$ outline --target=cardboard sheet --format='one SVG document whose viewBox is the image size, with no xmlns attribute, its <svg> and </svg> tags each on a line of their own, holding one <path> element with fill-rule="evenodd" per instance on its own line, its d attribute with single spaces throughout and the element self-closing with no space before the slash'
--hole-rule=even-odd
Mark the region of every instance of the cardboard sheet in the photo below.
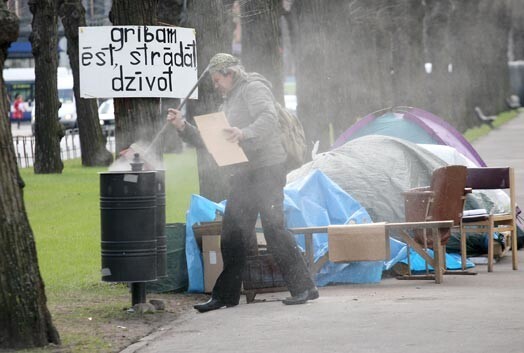
<svg viewBox="0 0 524 353">
<path fill-rule="evenodd" d="M 204 267 L 204 293 L 211 293 L 217 279 L 222 271 L 223 267 L 223 263 L 220 246 L 220 235 L 204 235 L 202 238 L 202 243 L 203 251 L 202 251 Z"/>
<path fill-rule="evenodd" d="M 329 258 L 331 262 L 377 261 L 389 259 L 389 240 L 386 234 L 385 223 L 379 223 L 362 224 L 346 225 L 336 225 L 328 226 L 328 236 Z"/>
<path fill-rule="evenodd" d="M 242 149 L 238 144 L 230 142 L 226 140 L 226 133 L 223 129 L 230 127 L 224 112 L 219 112 L 194 117 L 196 123 L 206 147 L 219 166 L 223 166 L 247 162 L 248 160 Z"/>
</svg>

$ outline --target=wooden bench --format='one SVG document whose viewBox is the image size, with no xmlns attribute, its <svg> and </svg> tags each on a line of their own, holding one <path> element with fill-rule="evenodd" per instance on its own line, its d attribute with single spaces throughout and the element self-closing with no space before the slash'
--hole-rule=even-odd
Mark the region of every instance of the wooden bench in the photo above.
<svg viewBox="0 0 524 353">
<path fill-rule="evenodd" d="M 453 220 L 445 221 L 410 222 L 394 223 L 386 223 L 386 237 L 387 241 L 384 242 L 385 246 L 389 246 L 389 235 L 396 232 L 408 246 L 412 248 L 430 265 L 434 268 L 434 275 L 422 277 L 414 277 L 421 279 L 434 279 L 437 284 L 442 282 L 445 269 L 444 248 L 438 235 L 442 233 L 437 230 L 450 230 L 453 225 Z M 313 234 L 321 234 L 329 232 L 326 225 L 321 227 L 302 227 L 289 229 L 293 234 L 303 234 L 305 237 L 305 255 L 309 270 L 314 276 L 321 268 L 329 259 L 329 253 L 324 254 L 317 262 L 314 261 Z M 423 229 L 435 229 L 432 233 L 432 239 L 434 246 L 434 258 L 428 255 L 421 245 L 414 241 L 409 231 Z M 389 254 L 389 248 L 385 251 Z"/>
</svg>

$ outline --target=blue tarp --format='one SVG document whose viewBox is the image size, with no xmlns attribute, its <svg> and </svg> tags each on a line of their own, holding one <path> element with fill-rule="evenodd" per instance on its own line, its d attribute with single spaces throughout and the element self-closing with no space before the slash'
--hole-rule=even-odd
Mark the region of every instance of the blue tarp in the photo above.
<svg viewBox="0 0 524 353">
<path fill-rule="evenodd" d="M 306 176 L 286 185 L 284 190 L 285 194 L 284 208 L 288 227 L 325 226 L 333 224 L 354 224 L 371 223 L 372 221 L 368 213 L 359 203 L 319 170 L 314 170 Z M 324 286 L 330 283 L 370 283 L 380 281 L 383 267 L 383 263 L 379 261 L 335 264 L 328 261 L 316 275 L 315 281 L 318 286 Z M 326 253 L 328 249 L 327 234 L 315 234 L 313 238 L 314 252 L 315 262 Z M 299 235 L 296 240 L 303 249 L 304 247 L 304 237 Z"/>
<path fill-rule="evenodd" d="M 224 209 L 224 205 L 215 203 L 198 195 L 192 195 L 189 209 L 186 215 L 186 259 L 188 271 L 188 278 L 189 282 L 188 287 L 188 292 L 204 292 L 203 265 L 202 256 L 196 241 L 192 227 L 195 223 L 203 222 L 214 221 L 216 217 L 217 212 L 223 213 Z"/>
<path fill-rule="evenodd" d="M 284 190 L 285 197 L 284 208 L 288 228 L 312 226 L 325 226 L 333 224 L 353 224 L 372 223 L 371 218 L 368 213 L 359 203 L 319 170 L 312 170 L 309 174 L 288 184 Z M 316 275 L 315 281 L 318 286 L 324 286 L 331 283 L 374 283 L 380 281 L 383 269 L 388 269 L 398 262 L 406 262 L 406 244 L 390 238 L 391 260 L 385 264 L 381 261 L 358 262 L 337 264 L 328 261 Z M 203 292 L 204 288 L 202 257 L 194 236 L 192 226 L 196 223 L 215 220 L 217 212 L 223 214 L 225 202 L 216 203 L 194 194 L 191 199 L 190 207 L 186 215 L 186 252 L 189 281 L 188 292 Z M 315 262 L 328 251 L 327 234 L 314 234 L 314 256 Z M 425 266 L 423 261 L 417 253 L 411 253 L 412 271 L 424 270 Z M 460 258 L 446 254 L 448 269 L 460 269 Z M 296 240 L 300 247 L 304 249 L 304 235 L 297 235 Z M 474 266 L 469 262 L 468 267 Z"/>
<path fill-rule="evenodd" d="M 391 259 L 384 264 L 384 269 L 387 270 L 391 269 L 397 262 L 408 264 L 407 257 L 407 247 L 405 243 L 392 238 L 390 238 L 390 243 Z M 422 257 L 411 248 L 410 249 L 410 262 L 411 272 L 426 271 L 426 262 Z M 453 253 L 451 254 L 445 253 L 445 259 L 447 270 L 461 270 L 461 258 L 460 254 Z M 471 268 L 475 265 L 470 261 L 466 259 L 466 268 Z M 434 255 L 432 250 L 428 248 L 427 252 L 430 257 Z M 433 268 L 431 265 L 427 267 L 431 272 Z"/>
</svg>

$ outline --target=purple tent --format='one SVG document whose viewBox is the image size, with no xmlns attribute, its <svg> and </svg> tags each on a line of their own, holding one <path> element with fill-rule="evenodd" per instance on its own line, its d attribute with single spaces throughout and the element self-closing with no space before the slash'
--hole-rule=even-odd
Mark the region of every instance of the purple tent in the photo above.
<svg viewBox="0 0 524 353">
<path fill-rule="evenodd" d="M 446 145 L 452 147 L 479 166 L 484 168 L 486 164 L 480 156 L 467 140 L 452 126 L 441 118 L 421 109 L 412 107 L 395 107 L 382 110 L 369 114 L 354 124 L 338 137 L 332 148 L 338 147 L 349 141 L 365 135 L 382 135 L 400 138 L 414 143 Z"/>
</svg>

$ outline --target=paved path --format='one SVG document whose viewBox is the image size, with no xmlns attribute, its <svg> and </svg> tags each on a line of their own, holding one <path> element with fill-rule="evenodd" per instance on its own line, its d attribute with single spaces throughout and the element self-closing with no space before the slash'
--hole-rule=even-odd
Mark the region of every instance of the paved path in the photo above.
<svg viewBox="0 0 524 353">
<path fill-rule="evenodd" d="M 512 271 L 510 255 L 495 265 L 494 273 L 487 273 L 485 267 L 477 266 L 477 276 L 446 275 L 443 284 L 438 285 L 431 281 L 401 281 L 394 279 L 384 279 L 379 284 L 331 286 L 320 289 L 321 297 L 314 302 L 293 307 L 286 307 L 280 302 L 288 293 L 256 295 L 267 301 L 201 314 L 190 312 L 164 329 L 127 348 L 124 353 L 210 352 L 214 353 L 255 352 L 317 353 L 321 352 L 338 353 L 489 353 L 523 353 L 524 347 L 524 251 L 519 251 L 520 271 Z M 473 144 L 489 166 L 511 165 L 516 168 L 519 202 L 524 206 L 524 116 L 522 115 Z"/>
<path fill-rule="evenodd" d="M 32 136 L 31 125 L 32 124 L 28 121 L 23 121 L 25 122 L 21 122 L 20 127 L 17 126 L 16 122 L 12 122 L 11 124 L 11 128 L 12 136 Z"/>
<path fill-rule="evenodd" d="M 520 113 L 518 117 L 510 121 L 499 128 L 493 130 L 487 135 L 479 139 L 472 144 L 484 160 L 488 166 L 513 166 L 515 171 L 517 202 L 524 209 L 524 113 Z"/>
</svg>

